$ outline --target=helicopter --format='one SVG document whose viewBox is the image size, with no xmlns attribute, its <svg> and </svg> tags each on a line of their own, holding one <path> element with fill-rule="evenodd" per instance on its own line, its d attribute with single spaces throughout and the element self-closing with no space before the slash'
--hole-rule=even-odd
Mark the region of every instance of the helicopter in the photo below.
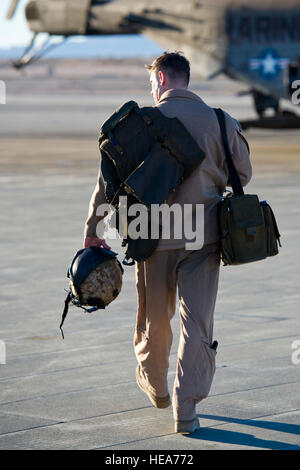
<svg viewBox="0 0 300 470">
<path fill-rule="evenodd" d="M 242 127 L 289 128 L 300 128 L 300 115 L 295 111 L 284 111 L 281 106 L 281 100 L 291 100 L 300 87 L 300 0 L 286 0 L 282 2 L 274 0 L 254 0 L 250 2 L 243 0 L 187 0 L 183 1 L 161 0 L 144 1 L 128 0 L 29 0 L 25 8 L 25 14 L 30 29 L 35 35 L 23 55 L 14 65 L 20 68 L 41 57 L 48 49 L 49 39 L 54 35 L 62 36 L 64 40 L 71 36 L 82 35 L 109 35 L 144 34 L 165 49 L 183 50 L 205 79 L 211 79 L 222 73 L 234 80 L 240 81 L 248 85 L 255 109 L 258 115 L 257 119 L 242 122 Z M 36 51 L 35 44 L 38 34 L 48 32 L 48 39 Z M 12 0 L 6 18 L 12 18 L 20 0 Z M 272 110 L 272 115 L 268 115 L 268 110 Z"/>
</svg>

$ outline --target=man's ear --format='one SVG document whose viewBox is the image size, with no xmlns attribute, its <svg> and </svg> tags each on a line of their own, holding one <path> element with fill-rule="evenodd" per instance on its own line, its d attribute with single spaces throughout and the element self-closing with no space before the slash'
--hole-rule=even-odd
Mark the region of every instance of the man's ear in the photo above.
<svg viewBox="0 0 300 470">
<path fill-rule="evenodd" d="M 165 85 L 166 81 L 166 76 L 164 72 L 163 71 L 159 71 L 158 74 L 159 81 L 161 86 Z"/>
</svg>

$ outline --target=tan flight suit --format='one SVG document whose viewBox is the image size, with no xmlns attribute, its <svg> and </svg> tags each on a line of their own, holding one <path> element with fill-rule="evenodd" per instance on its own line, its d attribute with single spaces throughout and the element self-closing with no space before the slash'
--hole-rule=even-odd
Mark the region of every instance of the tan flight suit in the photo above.
<svg viewBox="0 0 300 470">
<path fill-rule="evenodd" d="M 135 352 L 141 371 L 150 391 L 159 397 L 165 397 L 168 393 L 167 377 L 172 336 L 170 321 L 176 310 L 176 293 L 178 289 L 181 329 L 176 372 L 173 393 L 173 412 L 175 420 L 192 420 L 196 414 L 196 404 L 208 395 L 215 371 L 215 359 L 216 351 L 211 347 L 213 342 L 213 317 L 217 294 L 220 262 L 219 249 L 219 235 L 217 223 L 216 207 L 228 182 L 228 172 L 218 122 L 214 111 L 195 94 L 187 90 L 177 89 L 164 92 L 157 106 L 166 117 L 178 117 L 206 155 L 205 159 L 168 199 L 167 204 L 204 204 L 204 245 L 202 249 L 189 251 L 185 249 L 186 238 L 179 239 L 160 240 L 158 247 L 151 257 L 143 262 L 136 263 L 136 280 L 138 300 L 138 308 L 134 344 Z M 226 113 L 226 125 L 233 159 L 243 186 L 248 183 L 252 175 L 248 145 L 242 134 L 238 123 Z M 99 203 L 104 202 L 103 185 L 99 173 L 99 180 L 90 203 L 90 209 L 85 232 L 86 236 L 96 236 L 96 210 Z"/>
</svg>

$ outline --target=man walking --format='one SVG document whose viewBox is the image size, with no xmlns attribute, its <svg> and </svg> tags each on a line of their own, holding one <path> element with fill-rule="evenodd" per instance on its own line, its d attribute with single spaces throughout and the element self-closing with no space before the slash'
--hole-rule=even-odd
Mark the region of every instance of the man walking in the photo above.
<svg viewBox="0 0 300 470">
<path fill-rule="evenodd" d="M 165 408 L 171 404 L 167 379 L 172 336 L 170 323 L 176 309 L 176 291 L 178 290 L 181 326 L 176 373 L 173 390 L 173 413 L 175 424 L 175 432 L 194 432 L 200 427 L 195 405 L 208 395 L 215 371 L 215 361 L 217 342 L 213 340 L 213 318 L 217 294 L 220 262 L 219 245 L 219 233 L 217 219 L 217 205 L 228 182 L 228 173 L 219 125 L 214 110 L 205 104 L 200 97 L 188 90 L 190 75 L 190 66 L 188 61 L 181 53 L 163 53 L 148 67 L 150 75 L 151 91 L 156 107 L 167 117 L 179 119 L 206 155 L 204 160 L 169 197 L 167 204 L 191 204 L 194 208 L 198 204 L 204 205 L 204 246 L 200 249 L 187 250 L 184 232 L 181 239 L 174 237 L 174 223 L 170 228 L 171 238 L 161 239 L 155 252 L 145 261 L 136 263 L 136 278 L 138 305 L 134 344 L 138 364 L 136 372 L 137 383 L 157 408 Z M 252 174 L 248 145 L 237 122 L 226 113 L 226 126 L 234 163 L 243 185 L 248 183 Z M 85 246 L 107 246 L 105 241 L 96 237 L 96 226 L 100 219 L 96 214 L 98 205 L 105 202 L 102 177 L 99 173 L 98 182 L 92 197 L 85 229 Z M 197 212 L 193 210 L 191 214 L 194 227 Z"/>
</svg>

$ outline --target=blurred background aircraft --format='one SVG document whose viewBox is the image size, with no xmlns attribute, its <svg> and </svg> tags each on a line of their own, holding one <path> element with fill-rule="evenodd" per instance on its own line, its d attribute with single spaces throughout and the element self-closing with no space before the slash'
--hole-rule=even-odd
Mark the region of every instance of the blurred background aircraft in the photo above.
<svg viewBox="0 0 300 470">
<path fill-rule="evenodd" d="M 280 104 L 286 100 L 291 100 L 300 79 L 300 0 L 275 1 L 271 0 L 255 0 L 250 3 L 243 0 L 193 0 L 179 1 L 165 0 L 163 4 L 156 0 L 149 2 L 130 0 L 31 0 L 26 3 L 25 14 L 30 30 L 34 33 L 29 45 L 15 65 L 20 68 L 39 58 L 52 47 L 51 40 L 52 36 L 60 36 L 62 42 L 67 38 L 76 36 L 103 35 L 145 35 L 166 49 L 183 51 L 205 79 L 212 78 L 222 73 L 233 79 L 246 83 L 253 98 L 253 103 L 259 119 L 242 122 L 244 129 L 251 126 L 283 128 L 300 127 L 300 118 L 297 112 L 284 110 Z M 8 19 L 13 17 L 19 4 L 19 0 L 11 0 L 7 14 Z M 48 33 L 48 38 L 36 48 L 37 37 L 42 33 Z M 265 115 L 270 108 L 273 112 L 273 116 Z"/>
</svg>

